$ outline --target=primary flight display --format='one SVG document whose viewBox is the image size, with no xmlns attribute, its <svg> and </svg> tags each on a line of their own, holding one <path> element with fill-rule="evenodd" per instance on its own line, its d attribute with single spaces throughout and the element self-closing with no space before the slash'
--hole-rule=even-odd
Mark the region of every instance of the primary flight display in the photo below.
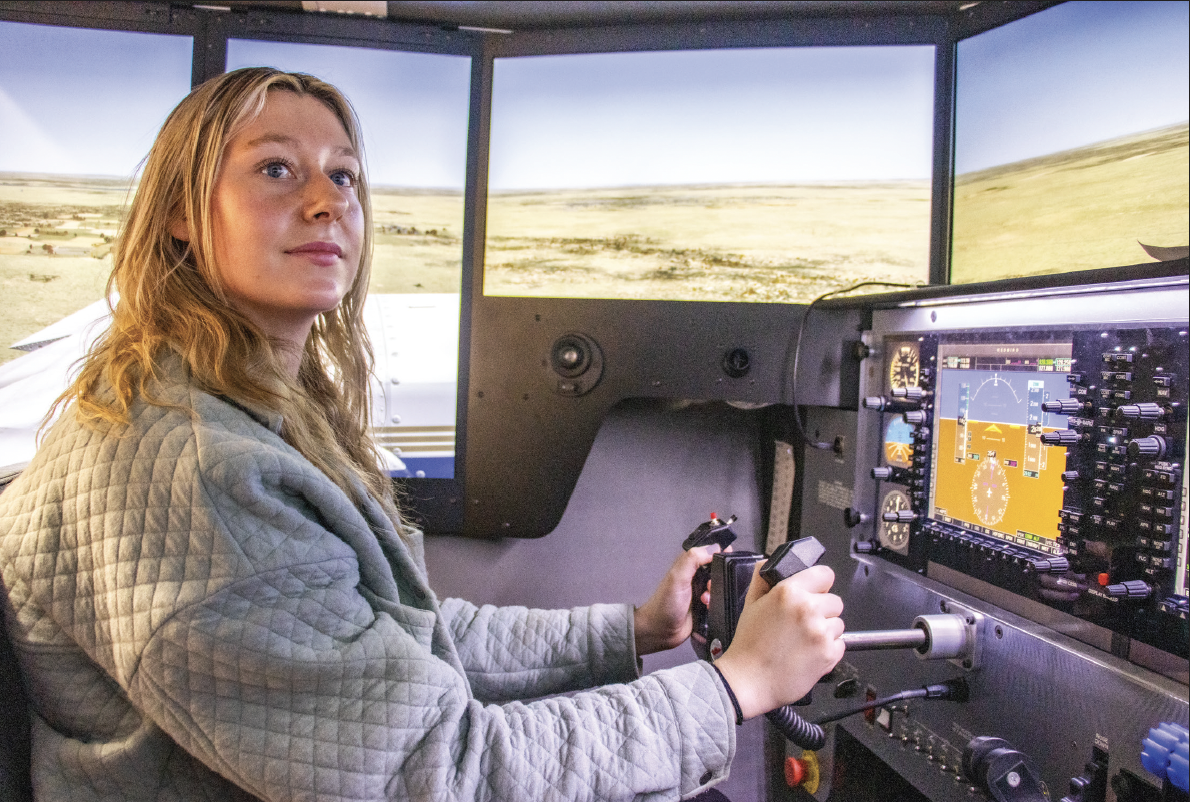
<svg viewBox="0 0 1190 802">
<path fill-rule="evenodd" d="M 943 343 L 939 344 L 929 516 L 933 519 L 1037 550 L 1057 553 L 1058 519 L 1052 512 L 1062 505 L 1065 448 L 1042 444 L 1041 433 L 1067 428 L 1067 416 L 1043 411 L 1043 401 L 1068 397 L 1067 375 L 1071 364 L 1071 343 Z"/>
</svg>

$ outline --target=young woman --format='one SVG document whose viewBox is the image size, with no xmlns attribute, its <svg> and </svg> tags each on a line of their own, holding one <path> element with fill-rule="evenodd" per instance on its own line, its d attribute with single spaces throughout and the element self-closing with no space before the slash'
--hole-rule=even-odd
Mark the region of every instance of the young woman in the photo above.
<svg viewBox="0 0 1190 802">
<path fill-rule="evenodd" d="M 689 796 L 727 775 L 737 722 L 801 697 L 842 655 L 841 601 L 829 591 L 831 571 L 815 567 L 769 589 L 756 580 L 732 646 L 715 665 L 695 663 L 638 678 L 638 654 L 676 646 L 690 634 L 690 579 L 711 556 L 701 549 L 681 555 L 645 606 L 599 605 L 562 612 L 486 607 L 435 597 L 426 580 L 419 533 L 402 523 L 366 428 L 370 352 L 361 318 L 369 271 L 371 219 L 357 123 L 340 92 L 313 77 L 259 68 L 230 72 L 199 87 L 169 116 L 150 154 L 117 249 L 112 284 L 120 292 L 112 326 L 60 403 L 69 404 L 23 475 L 0 498 L 0 564 L 7 593 L 6 625 L 20 657 L 33 711 L 34 785 L 41 799 L 259 799 L 609 800 Z M 595 690 L 523 705 L 514 699 L 601 686 Z"/>
</svg>

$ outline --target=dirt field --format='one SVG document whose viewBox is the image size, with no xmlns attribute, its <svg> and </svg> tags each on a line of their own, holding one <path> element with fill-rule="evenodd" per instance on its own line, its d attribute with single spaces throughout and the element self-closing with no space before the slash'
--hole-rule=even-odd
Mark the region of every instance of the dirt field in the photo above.
<svg viewBox="0 0 1190 802">
<path fill-rule="evenodd" d="M 0 290 L 5 300 L 5 311 L 0 317 L 0 365 L 24 353 L 6 347 L 101 298 L 111 268 L 110 245 L 118 230 L 127 196 L 127 183 L 112 179 L 65 176 L 0 174 Z M 376 229 L 372 291 L 390 293 L 433 292 L 459 292 L 461 277 L 461 239 L 463 203 L 461 193 L 440 193 L 379 189 L 374 191 Z"/>
<path fill-rule="evenodd" d="M 422 192 L 380 188 L 373 190 L 375 237 L 371 291 L 376 293 L 459 292 L 461 285 L 461 260 L 463 217 L 463 198 L 461 193 Z"/>
<path fill-rule="evenodd" d="M 1186 245 L 1190 228 L 1190 150 L 1186 123 L 959 176 L 955 187 L 952 282 L 958 283 L 1140 263 L 1153 261 L 1136 243 L 1169 247 Z"/>
<path fill-rule="evenodd" d="M 866 279 L 924 283 L 928 275 L 929 188 L 925 181 L 879 184 L 641 187 L 622 189 L 493 194 L 489 197 L 484 292 L 490 295 L 724 301 L 806 301 L 825 291 Z"/>
</svg>

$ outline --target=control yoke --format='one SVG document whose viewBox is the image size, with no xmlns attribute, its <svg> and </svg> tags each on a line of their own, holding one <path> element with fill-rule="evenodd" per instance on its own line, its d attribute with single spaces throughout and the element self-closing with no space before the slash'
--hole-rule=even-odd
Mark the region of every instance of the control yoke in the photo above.
<svg viewBox="0 0 1190 802">
<path fill-rule="evenodd" d="M 763 561 L 759 575 L 773 585 L 817 563 L 826 550 L 816 538 L 809 537 L 780 544 L 769 557 L 749 551 L 717 552 L 710 564 L 699 568 L 692 581 L 692 647 L 701 659 L 715 661 L 731 643 L 756 564 Z M 947 659 L 966 669 L 975 668 L 978 661 L 979 629 L 982 623 L 982 615 L 950 603 L 942 614 L 917 616 L 910 629 L 843 633 L 842 639 L 849 651 L 913 649 L 920 659 Z M 765 715 L 788 739 L 805 749 L 817 750 L 826 740 L 820 727 L 805 721 L 787 705 Z M 737 519 L 733 515 L 725 521 L 712 514 L 711 519 L 698 526 L 683 542 L 683 550 L 715 544 L 724 550 L 738 538 L 730 527 Z M 700 602 L 709 580 L 711 585 L 711 603 L 709 607 Z M 796 704 L 809 704 L 808 696 Z"/>
</svg>

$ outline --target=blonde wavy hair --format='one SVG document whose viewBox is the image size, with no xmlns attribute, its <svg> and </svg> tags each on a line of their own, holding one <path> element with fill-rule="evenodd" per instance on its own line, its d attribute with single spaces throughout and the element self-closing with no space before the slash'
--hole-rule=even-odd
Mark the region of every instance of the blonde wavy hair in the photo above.
<svg viewBox="0 0 1190 802">
<path fill-rule="evenodd" d="M 334 87 L 311 75 L 248 67 L 215 77 L 192 91 L 169 115 L 144 163 L 142 177 L 113 250 L 113 271 L 108 283 L 108 302 L 118 292 L 110 328 L 88 355 L 78 377 L 54 406 L 76 401 L 75 413 L 83 423 L 127 424 L 134 399 L 165 406 L 152 392 L 156 364 L 170 350 L 180 355 L 197 387 L 254 409 L 281 414 L 283 438 L 360 504 L 359 481 L 399 524 L 391 481 L 380 469 L 379 454 L 368 431 L 370 396 L 368 387 L 374 357 L 361 316 L 371 273 L 372 213 L 367 180 L 362 174 L 356 186 L 365 224 L 361 263 L 353 284 L 337 308 L 318 316 L 305 345 L 296 381 L 284 370 L 280 342 L 273 341 L 230 304 L 216 266 L 211 201 L 226 144 L 263 111 L 269 92 L 287 91 L 319 100 L 337 116 L 362 164 L 363 152 L 358 122 L 348 100 Z M 188 221 L 191 241 L 176 239 L 169 230 L 176 219 Z"/>
</svg>

